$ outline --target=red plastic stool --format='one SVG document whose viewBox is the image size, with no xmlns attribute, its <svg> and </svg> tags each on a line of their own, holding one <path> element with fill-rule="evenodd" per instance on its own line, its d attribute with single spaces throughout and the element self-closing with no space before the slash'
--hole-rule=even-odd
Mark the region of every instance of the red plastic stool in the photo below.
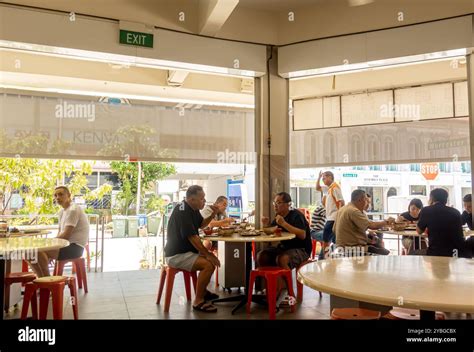
<svg viewBox="0 0 474 352">
<path fill-rule="evenodd" d="M 318 260 L 307 260 L 299 265 L 296 269 L 295 273 L 296 273 L 297 292 L 297 300 L 298 302 L 302 302 L 303 298 L 303 284 L 298 281 L 297 276 L 300 269 L 300 268 L 309 263 L 317 261 Z M 317 291 L 319 292 L 319 296 L 321 299 L 322 295 L 321 291 Z"/>
<path fill-rule="evenodd" d="M 169 312 L 174 282 L 175 277 L 177 273 L 182 272 L 184 277 L 186 294 L 187 300 L 190 301 L 191 299 L 191 294 L 190 279 L 192 278 L 194 289 L 195 292 L 196 288 L 197 282 L 197 277 L 196 272 L 192 272 L 167 266 L 163 266 L 161 269 L 159 290 L 158 293 L 156 304 L 160 304 L 161 299 L 164 287 L 166 280 L 166 286 L 165 301 L 164 312 Z"/>
<path fill-rule="evenodd" d="M 63 273 L 64 266 L 69 262 L 71 262 L 73 266 L 73 269 L 76 273 L 78 284 L 79 289 L 82 289 L 84 286 L 84 293 L 88 293 L 87 279 L 85 262 L 84 258 L 80 257 L 75 259 L 60 260 L 56 261 L 56 263 L 54 271 L 54 275 L 61 276 Z"/>
<path fill-rule="evenodd" d="M 78 320 L 78 303 L 76 285 L 76 281 L 74 277 L 58 276 L 49 276 L 36 279 L 33 282 L 26 285 L 21 316 L 23 320 L 27 318 L 28 309 L 31 302 L 33 316 L 34 320 L 37 316 L 37 298 L 36 291 L 40 289 L 40 305 L 39 320 L 46 320 L 50 293 L 52 294 L 53 312 L 53 319 L 57 320 L 61 320 L 63 316 L 63 298 L 65 285 L 68 285 L 71 296 L 71 304 L 73 308 L 74 319 Z"/>
<path fill-rule="evenodd" d="M 7 274 L 4 280 L 4 288 L 5 292 L 4 299 L 4 308 L 5 312 L 8 312 L 10 299 L 10 286 L 16 283 L 20 283 L 24 286 L 27 283 L 31 282 L 36 279 L 36 275 L 34 273 L 26 272 L 16 272 Z"/>
<path fill-rule="evenodd" d="M 381 317 L 383 318 L 381 319 L 394 320 L 419 320 L 420 318 L 420 314 L 419 310 L 413 309 L 409 309 L 396 307 Z M 436 312 L 435 317 L 436 320 L 445 320 L 446 318 L 445 314 L 441 312 Z"/>
<path fill-rule="evenodd" d="M 367 309 L 357 308 L 334 308 L 331 313 L 331 319 L 336 320 L 379 320 L 381 316 L 381 312 Z"/>
<path fill-rule="evenodd" d="M 283 277 L 286 281 L 290 297 L 294 297 L 294 293 L 292 283 L 292 271 L 289 269 L 285 269 L 278 267 L 261 267 L 251 271 L 248 291 L 247 312 L 249 315 L 252 299 L 252 295 L 256 278 L 259 277 L 264 277 L 266 281 L 266 292 L 270 319 L 273 320 L 276 318 L 276 309 L 277 287 L 277 281 L 278 277 Z M 294 303 L 291 306 L 291 312 L 294 312 Z"/>
</svg>

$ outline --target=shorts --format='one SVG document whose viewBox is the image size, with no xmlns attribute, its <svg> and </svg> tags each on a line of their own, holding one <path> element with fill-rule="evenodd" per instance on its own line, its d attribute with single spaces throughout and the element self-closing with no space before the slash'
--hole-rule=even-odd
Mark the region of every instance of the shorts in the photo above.
<svg viewBox="0 0 474 352">
<path fill-rule="evenodd" d="M 198 259 L 199 255 L 198 253 L 190 252 L 187 252 L 183 253 L 179 253 L 173 256 L 165 258 L 167 264 L 171 267 L 188 271 L 192 271 L 193 266 L 197 259 Z"/>
<path fill-rule="evenodd" d="M 73 243 L 72 243 L 68 246 L 60 249 L 59 252 L 58 256 L 58 260 L 66 260 L 79 258 L 82 256 L 84 249 L 83 247 L 77 244 Z"/>
<path fill-rule="evenodd" d="M 321 230 L 317 231 L 313 229 L 310 231 L 311 237 L 312 239 L 318 241 L 323 241 L 323 230 Z"/>
<path fill-rule="evenodd" d="M 288 266 L 292 269 L 299 267 L 301 264 L 309 259 L 309 254 L 305 250 L 301 248 L 289 249 L 284 249 L 281 247 L 270 247 L 265 249 L 261 252 L 269 257 L 270 264 L 268 265 L 273 265 L 277 266 L 277 262 L 276 260 L 279 255 L 285 254 L 289 256 L 289 261 Z"/>
<path fill-rule="evenodd" d="M 323 232 L 323 241 L 327 243 L 332 242 L 334 243 L 335 241 L 335 235 L 333 231 L 333 229 L 334 221 L 327 221 L 324 227 Z"/>
</svg>

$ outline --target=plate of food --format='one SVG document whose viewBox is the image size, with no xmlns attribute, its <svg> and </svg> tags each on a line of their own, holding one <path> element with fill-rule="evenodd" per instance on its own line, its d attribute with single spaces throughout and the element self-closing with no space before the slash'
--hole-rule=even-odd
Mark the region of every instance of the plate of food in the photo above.
<svg viewBox="0 0 474 352">
<path fill-rule="evenodd" d="M 249 231 L 244 231 L 240 233 L 241 236 L 248 237 L 252 237 L 259 236 L 263 233 L 258 231 L 252 230 Z"/>
</svg>

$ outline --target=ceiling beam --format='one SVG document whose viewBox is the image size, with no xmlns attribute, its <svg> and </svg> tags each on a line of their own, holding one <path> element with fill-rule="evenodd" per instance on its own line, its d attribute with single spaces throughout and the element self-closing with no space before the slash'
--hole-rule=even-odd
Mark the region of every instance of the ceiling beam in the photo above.
<svg viewBox="0 0 474 352">
<path fill-rule="evenodd" d="M 198 28 L 199 34 L 203 35 L 214 36 L 218 33 L 233 11 L 237 6 L 240 0 L 199 0 L 198 12 L 199 14 Z"/>
</svg>

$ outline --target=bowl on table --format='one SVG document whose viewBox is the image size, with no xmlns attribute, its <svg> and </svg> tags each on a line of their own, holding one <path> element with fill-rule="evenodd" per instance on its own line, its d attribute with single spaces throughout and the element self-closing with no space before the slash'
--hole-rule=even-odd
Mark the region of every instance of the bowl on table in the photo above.
<svg viewBox="0 0 474 352">
<path fill-rule="evenodd" d="M 203 229 L 203 231 L 205 234 L 205 235 L 209 236 L 213 234 L 213 229 L 209 227 L 207 227 Z"/>
<path fill-rule="evenodd" d="M 269 235 L 274 234 L 276 230 L 279 227 L 275 226 L 271 226 L 273 227 L 266 227 L 262 229 L 265 233 L 265 234 Z"/>
<path fill-rule="evenodd" d="M 233 234 L 235 230 L 235 228 L 233 227 L 221 227 L 220 229 L 219 227 L 218 234 L 220 236 L 228 236 Z"/>
</svg>

